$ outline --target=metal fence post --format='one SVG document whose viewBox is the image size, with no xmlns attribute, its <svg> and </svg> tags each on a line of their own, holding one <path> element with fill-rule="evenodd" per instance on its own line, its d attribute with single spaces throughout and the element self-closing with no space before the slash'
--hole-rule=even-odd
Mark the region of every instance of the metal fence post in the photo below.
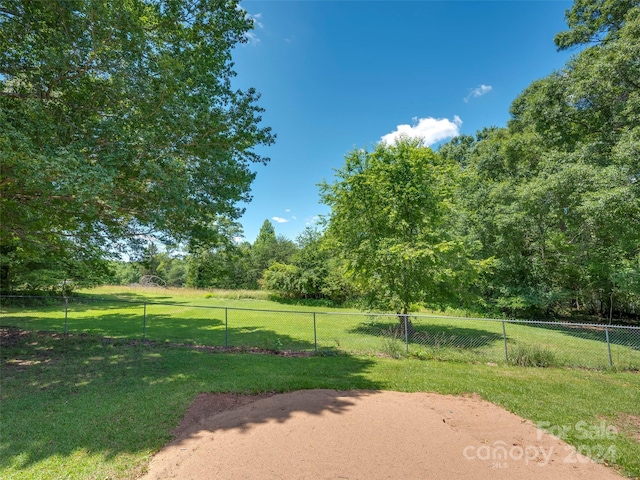
<svg viewBox="0 0 640 480">
<path fill-rule="evenodd" d="M 405 339 L 406 353 L 409 353 L 409 349 L 408 332 L 408 316 L 406 313 L 404 316 L 404 323 Z"/>
<path fill-rule="evenodd" d="M 225 348 L 228 348 L 229 346 L 228 324 L 228 309 L 229 308 L 225 307 Z"/>
<path fill-rule="evenodd" d="M 313 319 L 314 339 L 314 349 L 316 353 L 318 349 L 317 344 L 317 335 L 316 316 L 316 312 L 313 312 Z"/>
<path fill-rule="evenodd" d="M 506 332 L 505 323 L 503 320 L 502 322 L 503 336 L 504 346 L 505 356 L 505 360 L 508 364 L 509 361 L 507 345 L 507 339 Z"/>
<path fill-rule="evenodd" d="M 64 298 L 65 302 L 65 313 L 64 332 L 64 336 L 67 336 L 68 332 L 68 297 L 65 296 Z"/>
<path fill-rule="evenodd" d="M 609 329 L 605 327 L 606 338 L 607 344 L 608 354 L 610 367 L 613 367 L 612 357 L 610 341 L 609 334 Z"/>
<path fill-rule="evenodd" d="M 143 307 L 143 338 L 142 336 L 143 343 L 146 339 L 146 330 L 147 310 L 147 304 L 148 303 L 144 302 Z"/>
</svg>

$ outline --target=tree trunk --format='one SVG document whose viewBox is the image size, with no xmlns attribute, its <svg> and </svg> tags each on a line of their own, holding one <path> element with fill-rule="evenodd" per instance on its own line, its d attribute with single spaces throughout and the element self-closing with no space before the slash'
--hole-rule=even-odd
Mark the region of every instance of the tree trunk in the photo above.
<svg viewBox="0 0 640 480">
<path fill-rule="evenodd" d="M 399 328 L 398 330 L 402 338 L 403 339 L 409 336 L 409 337 L 415 332 L 415 328 L 413 327 L 411 319 L 406 311 L 405 313 L 398 313 L 399 324 Z"/>
</svg>

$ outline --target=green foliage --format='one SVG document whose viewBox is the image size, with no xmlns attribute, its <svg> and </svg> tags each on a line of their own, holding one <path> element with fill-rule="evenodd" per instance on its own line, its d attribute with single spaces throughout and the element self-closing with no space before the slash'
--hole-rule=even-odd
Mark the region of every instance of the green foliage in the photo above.
<svg viewBox="0 0 640 480">
<path fill-rule="evenodd" d="M 254 243 L 254 247 L 261 249 L 266 249 L 273 248 L 277 241 L 275 230 L 273 224 L 266 218 L 261 227 Z"/>
<path fill-rule="evenodd" d="M 158 275 L 158 270 L 160 263 L 159 253 L 158 248 L 156 244 L 151 241 L 147 246 L 144 251 L 141 259 L 139 263 L 142 276 L 143 275 Z"/>
<path fill-rule="evenodd" d="M 405 138 L 392 145 L 379 144 L 372 152 L 355 150 L 346 155 L 345 164 L 336 174 L 337 180 L 332 184 L 320 184 L 322 201 L 331 207 L 327 233 L 335 251 L 346 263 L 347 272 L 358 286 L 368 297 L 370 306 L 406 313 L 411 304 L 418 302 L 437 304 L 453 300 L 462 291 L 461 287 L 474 277 L 475 269 L 466 254 L 467 246 L 454 232 L 457 216 L 453 204 L 460 169 L 457 164 L 438 155 L 415 140 Z"/>
<path fill-rule="evenodd" d="M 139 263 L 134 262 L 114 261 L 109 264 L 111 272 L 112 272 L 109 283 L 115 285 L 130 285 L 138 283 L 141 276 Z"/>
<path fill-rule="evenodd" d="M 291 259 L 291 264 L 274 263 L 265 271 L 262 281 L 263 288 L 276 292 L 282 297 L 291 299 L 318 300 L 327 300 L 335 304 L 341 304 L 354 296 L 355 292 L 344 271 L 343 265 L 340 260 L 334 257 L 323 233 L 309 227 L 297 237 L 298 249 Z"/>
<path fill-rule="evenodd" d="M 60 242 L 60 246 L 68 245 L 68 250 L 43 250 L 36 253 L 14 245 L 10 247 L 0 245 L 0 293 L 9 293 L 20 291 L 24 293 L 35 294 L 41 293 L 68 294 L 77 288 L 95 286 L 103 283 L 108 280 L 111 274 L 108 263 L 100 258 L 100 252 L 95 252 L 85 248 L 77 250 L 71 241 Z"/>
<path fill-rule="evenodd" d="M 212 251 L 204 249 L 193 252 L 188 256 L 187 263 L 186 286 L 193 288 L 233 288 L 235 267 L 240 261 L 241 254 L 232 245 L 225 248 L 220 248 Z"/>
<path fill-rule="evenodd" d="M 231 87 L 232 70 L 231 51 L 254 25 L 235 1 L 195 0 L 164 0 L 152 3 L 141 0 L 73 0 L 65 2 L 7 0 L 0 10 L 0 181 L 1 197 L 0 247 L 13 263 L 3 264 L 3 284 L 16 285 L 23 259 L 44 258 L 50 254 L 70 259 L 95 258 L 152 235 L 166 242 L 190 241 L 194 245 L 219 245 L 221 219 L 236 219 L 242 212 L 236 202 L 249 200 L 249 186 L 254 177 L 249 165 L 268 161 L 253 151 L 254 146 L 271 144 L 274 139 L 269 128 L 259 127 L 261 108 L 257 106 L 258 95 L 253 89 L 237 90 Z"/>
<path fill-rule="evenodd" d="M 301 298 L 300 286 L 302 274 L 299 268 L 293 265 L 275 262 L 264 272 L 263 281 L 263 288 L 269 290 L 278 292 L 278 294 L 286 298 Z"/>
<path fill-rule="evenodd" d="M 483 276 L 478 286 L 485 303 L 511 315 L 521 316 L 566 314 L 574 310 L 607 317 L 614 312 L 633 314 L 640 304 L 638 277 L 640 269 L 640 83 L 640 7 L 637 1 L 578 0 L 568 15 L 570 30 L 559 35 L 555 40 L 564 47 L 586 42 L 596 42 L 572 58 L 563 69 L 533 83 L 511 105 L 512 118 L 506 128 L 484 130 L 472 143 L 468 137 L 453 140 L 441 148 L 444 155 L 465 165 L 463 189 L 458 208 L 464 213 L 463 231 L 482 246 L 478 258 L 495 258 L 491 272 Z"/>
<path fill-rule="evenodd" d="M 354 289 L 348 280 L 341 263 L 338 259 L 332 257 L 332 253 L 326 241 L 326 237 L 320 232 L 308 227 L 297 239 L 298 249 L 292 258 L 290 264 L 274 263 L 265 271 L 262 281 L 263 288 L 276 292 L 281 297 L 285 299 L 312 300 L 326 300 L 333 304 L 342 304 L 354 295 Z"/>
<path fill-rule="evenodd" d="M 257 283 L 263 277 L 263 273 L 268 269 L 270 265 L 277 262 L 282 263 L 288 263 L 297 250 L 296 246 L 292 241 L 281 236 L 276 236 L 274 226 L 269 220 L 265 220 L 253 245 L 251 251 L 251 272 L 252 280 Z"/>
<path fill-rule="evenodd" d="M 188 268 L 186 285 L 190 287 L 202 288 L 249 289 L 257 289 L 266 269 L 273 263 L 285 263 L 290 261 L 297 249 L 293 242 L 281 236 L 276 236 L 274 228 L 270 221 L 266 219 L 253 246 L 249 242 L 237 243 L 231 239 L 241 236 L 241 230 L 239 225 L 227 226 L 225 237 L 229 240 L 213 249 L 207 248 L 199 248 L 193 249 L 187 260 Z"/>
<path fill-rule="evenodd" d="M 636 0 L 574 0 L 573 6 L 565 14 L 569 30 L 558 33 L 555 38 L 555 43 L 561 50 L 584 44 L 599 42 L 604 42 L 616 37 L 618 32 L 624 24 L 626 14 L 634 8 L 640 6 L 640 2 Z"/>
<path fill-rule="evenodd" d="M 398 359 L 402 358 L 406 355 L 405 344 L 404 340 L 399 333 L 397 329 L 391 329 L 383 334 L 382 339 L 381 352 L 389 357 L 394 359 Z"/>
<path fill-rule="evenodd" d="M 175 255 L 171 252 L 159 252 L 157 247 L 154 243 L 150 243 L 144 251 L 138 260 L 126 261 L 113 261 L 109 263 L 111 274 L 108 280 L 109 283 L 115 285 L 130 285 L 139 283 L 142 275 L 154 275 L 162 278 L 168 287 L 180 287 L 185 286 L 187 263 L 185 259 Z"/>
<path fill-rule="evenodd" d="M 166 253 L 161 253 L 159 256 L 159 261 L 157 269 L 157 275 L 166 281 L 167 286 L 178 287 L 185 286 L 186 282 L 187 264 L 186 259 L 179 257 L 173 257 Z"/>
</svg>

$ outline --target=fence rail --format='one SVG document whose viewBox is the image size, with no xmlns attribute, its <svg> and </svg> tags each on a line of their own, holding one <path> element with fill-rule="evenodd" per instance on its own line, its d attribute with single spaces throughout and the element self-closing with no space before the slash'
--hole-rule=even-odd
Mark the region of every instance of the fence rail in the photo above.
<svg viewBox="0 0 640 480">
<path fill-rule="evenodd" d="M 107 300 L 82 297 L 52 297 L 0 296 L 1 313 L 0 324 L 29 330 L 52 331 L 67 335 L 85 333 L 117 338 L 134 338 L 142 340 L 212 346 L 224 348 L 258 348 L 271 350 L 327 353 L 338 352 L 361 355 L 382 355 L 394 357 L 409 355 L 426 359 L 516 364 L 526 366 L 564 366 L 594 368 L 640 369 L 640 327 L 615 325 L 524 320 L 450 317 L 434 315 L 408 315 L 254 309 L 174 303 Z"/>
</svg>

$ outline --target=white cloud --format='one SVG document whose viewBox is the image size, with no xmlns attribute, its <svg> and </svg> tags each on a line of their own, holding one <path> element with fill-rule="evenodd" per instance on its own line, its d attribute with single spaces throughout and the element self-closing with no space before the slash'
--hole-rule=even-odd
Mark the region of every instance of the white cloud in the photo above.
<svg viewBox="0 0 640 480">
<path fill-rule="evenodd" d="M 261 13 L 254 14 L 250 14 L 247 12 L 245 12 L 245 19 L 251 20 L 253 23 L 254 29 L 263 29 L 264 25 L 261 21 L 262 17 Z M 260 40 L 253 30 L 245 33 L 245 37 L 247 38 L 248 44 L 253 46 L 257 45 L 260 41 Z"/>
<path fill-rule="evenodd" d="M 286 214 L 287 213 L 291 212 L 291 209 L 285 209 Z"/>
<path fill-rule="evenodd" d="M 460 131 L 459 129 L 462 124 L 462 121 L 456 114 L 452 121 L 446 118 L 438 119 L 431 117 L 418 119 L 414 117 L 414 126 L 404 124 L 398 125 L 395 131 L 381 137 L 381 141 L 388 144 L 393 144 L 400 136 L 405 136 L 415 138 L 420 138 L 427 146 L 432 145 L 442 140 L 459 135 Z"/>
<path fill-rule="evenodd" d="M 246 39 L 247 37 L 248 44 L 253 46 L 257 45 L 260 41 L 260 39 L 252 32 L 246 32 L 245 35 Z"/>
<path fill-rule="evenodd" d="M 320 219 L 320 217 L 319 215 L 315 215 L 306 219 L 306 225 L 309 226 L 313 226 L 317 225 Z"/>
<path fill-rule="evenodd" d="M 488 93 L 492 90 L 492 86 L 482 84 L 477 87 L 469 90 L 469 94 L 463 99 L 466 103 L 472 98 L 476 98 L 484 95 Z"/>
<path fill-rule="evenodd" d="M 281 217 L 275 216 L 271 219 L 278 223 L 285 223 L 289 222 L 289 220 Z"/>
<path fill-rule="evenodd" d="M 262 29 L 264 26 L 262 22 L 260 21 L 262 18 L 262 13 L 258 13 L 254 15 L 247 13 L 246 17 L 252 20 L 254 24 L 254 28 L 255 27 Z"/>
</svg>

